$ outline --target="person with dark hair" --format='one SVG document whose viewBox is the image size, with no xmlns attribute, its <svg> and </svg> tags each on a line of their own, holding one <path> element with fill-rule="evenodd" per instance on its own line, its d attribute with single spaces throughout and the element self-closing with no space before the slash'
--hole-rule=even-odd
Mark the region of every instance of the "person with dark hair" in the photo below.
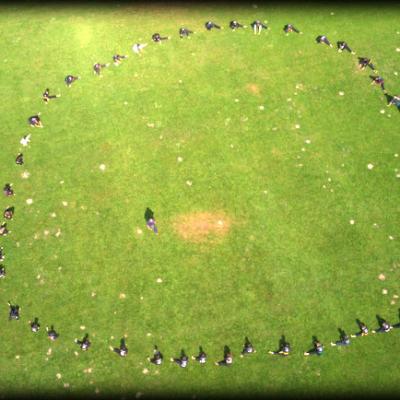
<svg viewBox="0 0 400 400">
<path fill-rule="evenodd" d="M 205 352 L 203 350 L 201 345 L 199 348 L 199 352 L 198 356 L 192 356 L 192 360 L 198 361 L 201 365 L 202 364 L 206 363 L 207 356 Z"/>
<path fill-rule="evenodd" d="M 206 29 L 210 31 L 212 28 L 221 29 L 221 26 L 218 25 L 211 21 L 207 21 L 205 24 Z"/>
<path fill-rule="evenodd" d="M 20 316 L 19 313 L 20 307 L 17 305 L 13 305 L 9 302 L 8 301 L 9 308 L 10 306 L 9 316 L 9 320 L 13 319 L 18 320 L 19 320 Z"/>
<path fill-rule="evenodd" d="M 61 96 L 60 94 L 56 95 L 51 95 L 49 94 L 49 90 L 50 89 L 46 88 L 42 95 L 42 98 L 46 105 L 48 103 L 50 99 L 59 98 Z"/>
<path fill-rule="evenodd" d="M 14 184 L 6 183 L 3 189 L 3 192 L 5 196 L 13 196 L 14 194 L 14 190 L 13 192 L 12 185 Z"/>
<path fill-rule="evenodd" d="M 350 344 L 350 340 L 349 336 L 345 333 L 345 331 L 339 328 L 340 338 L 341 339 L 335 342 L 331 342 L 331 346 L 346 346 Z"/>
<path fill-rule="evenodd" d="M 384 81 L 383 77 L 379 76 L 371 76 L 372 81 L 371 84 L 379 85 L 383 91 L 385 94 L 386 92 L 386 91 L 384 87 Z"/>
<path fill-rule="evenodd" d="M 254 20 L 250 25 L 253 29 L 254 34 L 260 34 L 263 28 L 266 29 L 268 29 L 267 25 L 263 24 L 260 20 Z"/>
<path fill-rule="evenodd" d="M 68 87 L 71 87 L 72 83 L 77 80 L 81 78 L 78 76 L 74 77 L 76 76 L 69 75 L 67 76 L 66 76 L 64 80 Z"/>
<path fill-rule="evenodd" d="M 396 105 L 399 110 L 400 110 L 400 95 L 396 95 L 392 97 L 387 105 L 387 106 Z"/>
<path fill-rule="evenodd" d="M 247 336 L 245 337 L 245 341 L 243 349 L 240 355 L 240 357 L 244 357 L 243 356 L 248 354 L 255 353 L 256 351 L 253 346 L 249 340 Z"/>
<path fill-rule="evenodd" d="M 160 37 L 162 36 L 158 33 L 154 33 L 152 36 L 152 38 L 153 42 L 160 43 L 161 43 L 161 41 L 170 39 L 170 37 Z"/>
<path fill-rule="evenodd" d="M 181 39 L 184 37 L 190 38 L 189 35 L 195 33 L 187 28 L 183 27 L 182 26 L 179 30 L 179 35 Z"/>
<path fill-rule="evenodd" d="M 283 29 L 286 34 L 289 34 L 291 32 L 295 32 L 301 34 L 303 33 L 300 31 L 291 24 L 286 24 L 288 25 L 285 25 Z"/>
<path fill-rule="evenodd" d="M 6 270 L 4 266 L 2 265 L 0 265 L 0 279 L 1 279 L 5 278 L 6 274 Z"/>
<path fill-rule="evenodd" d="M 290 353 L 290 344 L 286 341 L 284 336 L 282 336 L 279 343 L 279 350 L 277 351 L 268 351 L 269 354 L 273 355 L 288 356 Z"/>
<path fill-rule="evenodd" d="M 111 64 L 107 63 L 105 64 L 97 63 L 95 65 L 94 63 L 93 70 L 94 74 L 99 75 L 100 75 L 101 69 L 104 68 L 108 67 Z"/>
<path fill-rule="evenodd" d="M 37 316 L 34 320 L 35 321 L 29 321 L 31 329 L 32 332 L 37 333 L 39 330 L 40 329 L 40 325 L 38 321 L 38 320 Z"/>
<path fill-rule="evenodd" d="M 32 116 L 28 118 L 28 122 L 31 127 L 38 127 L 43 128 L 43 125 L 39 116 L 41 114 L 39 113 L 36 115 Z"/>
<path fill-rule="evenodd" d="M 231 22 L 230 20 L 229 27 L 233 30 L 235 30 L 239 28 L 244 28 L 245 26 L 241 24 L 237 21 L 236 20 L 232 20 Z"/>
<path fill-rule="evenodd" d="M 120 356 L 122 357 L 126 357 L 128 353 L 128 349 L 127 347 L 124 339 L 121 339 L 120 343 L 120 347 L 118 348 L 113 348 L 111 345 L 109 349 L 116 353 Z"/>
<path fill-rule="evenodd" d="M 76 338 L 74 340 L 75 343 L 79 345 L 82 351 L 87 351 L 91 344 L 91 343 L 88 338 L 89 336 L 87 333 L 81 341 Z"/>
<path fill-rule="evenodd" d="M 46 330 L 48 338 L 53 341 L 55 341 L 59 336 L 59 334 L 54 330 L 54 326 L 52 324 L 51 327 L 46 326 Z"/>
<path fill-rule="evenodd" d="M 6 236 L 10 233 L 12 232 L 7 229 L 7 224 L 8 223 L 4 222 L 0 225 L 0 236 Z"/>
<path fill-rule="evenodd" d="M 304 352 L 304 356 L 315 355 L 321 356 L 323 354 L 323 350 L 324 350 L 323 346 L 314 335 L 313 340 L 313 349 L 309 350 L 308 352 Z"/>
<path fill-rule="evenodd" d="M 120 64 L 121 64 L 122 60 L 128 58 L 128 55 L 121 55 L 117 54 L 113 56 L 114 65 L 117 66 Z"/>
<path fill-rule="evenodd" d="M 163 356 L 161 352 L 159 351 L 157 346 L 154 346 L 153 354 L 153 358 L 148 357 L 147 360 L 156 365 L 161 365 L 163 361 Z"/>
<path fill-rule="evenodd" d="M 353 338 L 361 336 L 366 336 L 369 334 L 369 330 L 367 326 L 364 323 L 357 319 L 357 323 L 360 329 L 360 331 L 356 333 L 351 335 L 352 339 Z"/>
<path fill-rule="evenodd" d="M 179 358 L 170 358 L 171 363 L 172 362 L 174 362 L 177 364 L 182 368 L 186 368 L 188 364 L 189 359 L 185 353 L 183 349 L 181 350 L 181 354 Z"/>
<path fill-rule="evenodd" d="M 0 247 L 0 262 L 4 261 L 5 257 L 4 252 L 3 253 L 4 248 L 2 247 Z"/>
<path fill-rule="evenodd" d="M 24 161 L 23 158 L 23 154 L 21 153 L 19 153 L 16 158 L 15 161 L 16 164 L 19 165 L 23 165 Z"/>
<path fill-rule="evenodd" d="M 343 52 L 341 51 L 346 50 L 352 54 L 356 54 L 355 52 L 351 50 L 351 49 L 345 41 L 339 41 L 337 42 L 338 52 Z"/>
<path fill-rule="evenodd" d="M 11 220 L 13 217 L 14 211 L 14 207 L 7 207 L 4 212 L 3 215 L 4 218 Z"/>
<path fill-rule="evenodd" d="M 359 69 L 364 70 L 367 66 L 371 68 L 376 74 L 377 72 L 374 65 L 371 63 L 371 59 L 364 57 L 358 57 L 358 65 Z"/>
<path fill-rule="evenodd" d="M 215 362 L 215 365 L 220 366 L 231 366 L 233 362 L 233 358 L 232 354 L 227 346 L 225 346 L 224 353 L 224 359 L 218 362 Z"/>
<path fill-rule="evenodd" d="M 372 333 L 386 333 L 393 329 L 393 326 L 387 321 L 381 318 L 378 318 L 379 324 L 380 325 L 378 329 L 374 330 L 371 330 Z"/>
<path fill-rule="evenodd" d="M 325 35 L 321 35 L 316 38 L 317 43 L 323 43 L 331 47 L 333 47 L 333 46 Z"/>
</svg>

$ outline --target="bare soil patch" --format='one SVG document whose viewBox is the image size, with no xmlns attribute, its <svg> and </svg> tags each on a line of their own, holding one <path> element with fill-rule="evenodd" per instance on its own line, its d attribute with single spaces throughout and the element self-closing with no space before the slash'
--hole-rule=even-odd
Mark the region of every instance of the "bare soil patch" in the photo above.
<svg viewBox="0 0 400 400">
<path fill-rule="evenodd" d="M 260 93 L 260 89 L 258 85 L 253 83 L 250 83 L 246 85 L 246 89 L 251 93 L 257 95 L 261 94 Z"/>
<path fill-rule="evenodd" d="M 196 243 L 205 242 L 211 242 L 219 240 L 226 236 L 230 229 L 231 225 L 231 219 L 221 212 L 214 213 L 212 212 L 198 212 L 196 213 L 185 214 L 177 217 L 174 224 L 174 228 L 178 235 L 185 240 Z"/>
</svg>

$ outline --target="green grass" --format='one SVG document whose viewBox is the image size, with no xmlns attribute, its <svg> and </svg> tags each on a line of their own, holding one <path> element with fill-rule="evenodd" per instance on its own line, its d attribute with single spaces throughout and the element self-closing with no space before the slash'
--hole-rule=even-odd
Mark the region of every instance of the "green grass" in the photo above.
<svg viewBox="0 0 400 400">
<path fill-rule="evenodd" d="M 384 9 L 329 7 L 316 8 L 184 6 L 130 6 L 63 8 L 51 5 L 44 7 L 1 6 L 0 11 L 0 88 L 3 95 L 1 122 L 0 183 L 13 182 L 16 195 L 11 200 L 3 196 L 0 206 L 15 205 L 15 218 L 7 224 L 13 233 L 0 241 L 6 253 L 7 278 L 0 282 L 1 315 L 0 392 L 9 393 L 21 391 L 63 393 L 123 392 L 204 394 L 229 392 L 342 393 L 400 389 L 398 368 L 399 332 L 354 340 L 349 348 L 330 348 L 329 342 L 337 339 L 339 326 L 350 334 L 357 330 L 354 318 L 361 318 L 371 329 L 376 327 L 376 313 L 397 324 L 398 304 L 391 304 L 392 296 L 399 293 L 399 181 L 396 177 L 400 147 L 398 132 L 399 111 L 388 107 L 380 88 L 369 86 L 369 71 L 358 71 L 356 57 L 315 43 L 315 36 L 325 33 L 331 41 L 346 40 L 359 56 L 371 56 L 392 95 L 400 91 L 397 75 L 399 36 L 395 31 L 400 14 L 398 6 Z M 223 212 L 233 221 L 228 235 L 219 242 L 192 243 L 182 240 L 172 227 L 183 215 L 198 212 Z M 191 362 L 185 371 L 167 361 L 183 348 L 192 356 L 201 344 L 210 358 L 204 367 Z M 257 18 L 268 20 L 271 30 L 255 37 L 249 29 L 233 32 L 226 26 L 233 17 L 246 24 Z M 121 65 L 104 70 L 100 79 L 92 74 L 94 62 L 110 62 L 116 52 L 130 55 Z M 276 349 L 283 333 L 292 345 L 293 355 L 286 359 L 269 356 L 267 350 Z M 327 350 L 323 358 L 304 358 L 302 352 L 311 348 L 311 335 L 317 335 Z M 154 210 L 160 232 L 158 237 L 147 231 L 143 217 L 146 206 Z M 234 351 L 234 365 L 229 369 L 215 367 L 212 362 L 221 359 L 225 343 Z M 107 349 L 115 345 L 127 333 L 128 358 L 121 359 Z M 157 368 L 146 361 L 156 343 L 165 356 L 165 364 Z M 7 322 L 7 299 L 21 306 L 21 321 Z M 83 354 L 72 340 L 88 331 L 93 346 Z M 247 359 L 238 358 L 247 334 L 258 352 Z M 25 119 L 41 110 L 44 129 L 29 129 Z M 63 96 L 45 106 L 40 97 L 46 87 Z M 183 24 L 197 32 L 190 40 L 180 40 L 177 31 Z M 284 36 L 282 26 L 290 21 L 305 34 Z M 50 344 L 43 329 L 52 323 L 61 336 Z M 222 24 L 225 30 L 207 32 L 203 25 L 208 18 Z M 149 39 L 154 31 L 173 38 L 159 46 Z M 130 47 L 137 42 L 149 42 L 141 58 L 133 53 Z M 38 334 L 30 333 L 28 320 L 38 317 L 42 328 Z M 28 132 L 32 133 L 31 147 L 19 149 L 19 139 Z M 68 73 L 82 76 L 68 90 L 63 80 Z M 20 149 L 25 155 L 25 166 L 15 166 L 14 159 Z M 259 94 L 247 90 L 249 84 L 257 85 Z M 20 177 L 25 169 L 32 174 L 27 180 Z M 381 272 L 387 276 L 384 283 L 376 279 Z"/>
</svg>

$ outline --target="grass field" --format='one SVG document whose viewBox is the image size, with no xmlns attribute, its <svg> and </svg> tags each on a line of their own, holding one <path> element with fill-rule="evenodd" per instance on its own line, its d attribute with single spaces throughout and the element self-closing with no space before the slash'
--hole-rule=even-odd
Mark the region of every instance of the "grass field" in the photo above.
<svg viewBox="0 0 400 400">
<path fill-rule="evenodd" d="M 16 194 L 12 199 L 2 196 L 0 207 L 15 205 L 15 218 L 7 224 L 12 233 L 1 240 L 6 256 L 7 277 L 0 282 L 1 393 L 170 393 L 196 395 L 249 392 L 302 394 L 351 393 L 400 390 L 398 362 L 399 331 L 356 339 L 346 348 L 330 348 L 330 341 L 338 340 L 338 327 L 350 334 L 357 331 L 356 317 L 373 329 L 377 327 L 376 314 L 398 324 L 400 263 L 399 196 L 399 110 L 388 106 L 380 87 L 370 86 L 370 70 L 359 71 L 356 56 L 371 57 L 391 94 L 399 93 L 399 7 L 369 8 L 351 7 L 208 6 L 118 6 L 46 7 L 0 6 L 0 87 L 3 97 L 1 120 L 0 183 L 12 182 Z M 201 344 L 209 357 L 205 366 L 190 362 L 186 370 L 168 362 L 183 348 L 189 356 L 197 353 Z M 249 28 L 232 32 L 227 25 L 232 18 L 247 25 L 256 19 L 268 20 L 269 30 L 256 37 Z M 326 34 L 332 43 L 345 39 L 358 56 L 315 43 L 316 35 Z M 194 229 L 206 227 L 205 215 L 222 222 L 215 235 L 182 237 Z M 93 63 L 111 62 L 114 53 L 130 55 L 120 66 L 103 69 L 101 78 L 93 75 Z M 283 333 L 290 343 L 294 354 L 287 358 L 269 356 L 267 350 L 275 350 Z M 302 353 L 311 348 L 313 334 L 326 346 L 324 357 L 304 357 Z M 231 347 L 234 359 L 232 368 L 218 368 L 212 364 L 222 358 L 224 345 Z M 147 206 L 154 211 L 160 234 L 146 230 L 144 215 Z M 110 351 L 109 346 L 116 346 L 125 334 L 129 353 L 125 360 Z M 21 320 L 8 322 L 7 300 L 21 305 Z M 147 361 L 156 343 L 166 358 L 159 368 Z M 246 335 L 258 352 L 242 360 L 239 356 Z M 85 354 L 73 341 L 87 333 L 93 345 Z M 25 120 L 40 111 L 44 129 L 31 129 Z M 61 336 L 54 344 L 46 338 L 45 326 L 53 324 Z M 46 87 L 62 96 L 45 105 L 40 96 Z M 184 25 L 197 32 L 188 40 L 179 40 L 178 29 Z M 285 35 L 281 28 L 289 21 L 305 33 Z M 210 19 L 224 26 L 224 30 L 205 31 L 204 22 Z M 172 38 L 160 45 L 150 42 L 154 31 Z M 132 44 L 149 42 L 140 57 L 131 51 Z M 28 322 L 38 316 L 41 332 L 31 334 Z M 67 89 L 63 77 L 76 74 L 82 78 Z M 33 135 L 28 149 L 21 147 L 18 140 L 29 132 Z M 13 161 L 21 150 L 26 164 L 18 167 Z M 27 180 L 20 176 L 25 170 L 31 174 Z"/>
</svg>

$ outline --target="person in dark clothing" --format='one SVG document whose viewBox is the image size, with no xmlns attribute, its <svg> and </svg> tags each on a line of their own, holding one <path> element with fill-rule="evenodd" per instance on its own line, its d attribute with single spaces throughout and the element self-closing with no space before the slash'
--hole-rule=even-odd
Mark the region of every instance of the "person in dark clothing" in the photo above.
<svg viewBox="0 0 400 400">
<path fill-rule="evenodd" d="M 3 189 L 3 192 L 5 196 L 13 196 L 14 194 L 14 192 L 12 188 L 12 184 L 6 183 Z"/>
<path fill-rule="evenodd" d="M 247 336 L 246 335 L 244 346 L 240 356 L 242 357 L 247 354 L 255 353 L 256 351 L 253 347 L 253 346 L 249 340 Z"/>
<path fill-rule="evenodd" d="M 372 333 L 386 333 L 393 329 L 393 325 L 392 327 L 389 322 L 378 316 L 377 317 L 379 324 L 379 328 L 375 330 L 371 330 Z"/>
<path fill-rule="evenodd" d="M 43 125 L 39 116 L 41 114 L 39 113 L 36 115 L 32 116 L 28 118 L 28 122 L 31 127 L 38 127 L 42 128 L 43 126 Z"/>
<path fill-rule="evenodd" d="M 184 37 L 190 38 L 189 35 L 194 33 L 194 32 L 184 27 L 181 27 L 179 30 L 179 35 L 181 39 Z"/>
<path fill-rule="evenodd" d="M 339 340 L 335 342 L 331 342 L 331 346 L 346 346 L 350 344 L 350 339 L 348 335 L 346 334 L 344 330 L 340 329 L 339 330 L 340 336 L 340 340 Z"/>
<path fill-rule="evenodd" d="M 0 265 L 0 279 L 1 279 L 5 278 L 6 274 L 6 270 L 4 266 L 2 265 Z"/>
<path fill-rule="evenodd" d="M 117 66 L 120 64 L 121 64 L 122 60 L 128 58 L 128 55 L 121 55 L 117 54 L 113 56 L 114 65 Z"/>
<path fill-rule="evenodd" d="M 19 153 L 16 158 L 15 161 L 16 164 L 19 165 L 23 165 L 24 161 L 23 158 L 23 154 L 21 153 Z"/>
<path fill-rule="evenodd" d="M 161 43 L 161 41 L 166 40 L 170 39 L 168 38 L 170 37 L 160 37 L 162 36 L 158 33 L 154 33 L 152 36 L 152 40 L 157 43 Z"/>
<path fill-rule="evenodd" d="M 222 28 L 218 25 L 211 21 L 207 21 L 205 24 L 206 29 L 210 31 L 213 28 L 220 29 Z"/>
<path fill-rule="evenodd" d="M 125 342 L 125 339 L 121 339 L 120 343 L 120 347 L 118 348 L 113 348 L 111 345 L 109 349 L 117 353 L 120 356 L 125 358 L 128 353 L 128 349 Z"/>
<path fill-rule="evenodd" d="M 286 341 L 285 336 L 282 336 L 279 342 L 279 350 L 277 351 L 269 351 L 268 353 L 272 355 L 288 356 L 290 353 L 290 344 Z"/>
<path fill-rule="evenodd" d="M 205 352 L 203 350 L 202 346 L 199 347 L 199 352 L 198 356 L 192 356 L 192 360 L 198 361 L 201 365 L 202 364 L 206 363 L 207 356 Z"/>
<path fill-rule="evenodd" d="M 333 47 L 333 46 L 325 35 L 321 35 L 316 38 L 317 43 L 323 43 L 331 47 Z"/>
<path fill-rule="evenodd" d="M 163 356 L 161 352 L 159 351 L 157 346 L 154 346 L 153 354 L 153 358 L 148 357 L 148 361 L 156 365 L 161 365 L 163 361 Z"/>
<path fill-rule="evenodd" d="M 230 20 L 229 27 L 233 30 L 235 30 L 239 28 L 244 28 L 245 26 L 241 24 L 237 21 L 236 20 L 232 20 L 231 22 Z"/>
<path fill-rule="evenodd" d="M 87 333 L 82 340 L 75 339 L 74 342 L 79 345 L 82 351 L 87 351 L 91 344 L 91 343 L 88 338 L 89 335 Z"/>
<path fill-rule="evenodd" d="M 4 218 L 11 220 L 13 217 L 14 211 L 14 207 L 7 207 L 4 212 L 3 215 Z"/>
<path fill-rule="evenodd" d="M 39 330 L 40 329 L 40 325 L 38 321 L 38 318 L 35 318 L 34 321 L 29 321 L 31 329 L 32 332 L 37 333 Z"/>
<path fill-rule="evenodd" d="M 9 320 L 13 319 L 18 320 L 19 320 L 20 316 L 19 313 L 20 307 L 17 305 L 13 305 L 9 302 L 8 301 L 9 308 L 10 306 L 9 315 Z"/>
<path fill-rule="evenodd" d="M 367 326 L 364 323 L 357 319 L 356 321 L 359 327 L 360 331 L 356 333 L 351 335 L 352 339 L 353 338 L 361 336 L 366 336 L 369 334 L 369 330 Z"/>
<path fill-rule="evenodd" d="M 323 346 L 314 335 L 313 340 L 313 349 L 309 350 L 308 352 L 304 352 L 304 355 L 307 356 L 312 355 L 316 355 L 320 356 L 323 354 L 323 350 L 324 350 Z"/>
<path fill-rule="evenodd" d="M 359 69 L 364 70 L 367 66 L 371 68 L 376 74 L 377 72 L 374 65 L 371 63 L 371 59 L 365 58 L 367 57 L 360 57 L 358 58 L 359 62 L 358 64 L 359 68 Z"/>
<path fill-rule="evenodd" d="M 351 49 L 345 41 L 339 41 L 337 42 L 338 52 L 343 52 L 341 51 L 346 50 L 352 54 L 356 54 L 355 52 L 351 50 Z"/>
<path fill-rule="evenodd" d="M 53 341 L 55 341 L 59 336 L 59 334 L 54 330 L 54 326 L 52 324 L 51 327 L 46 326 L 46 330 L 48 338 Z"/>
<path fill-rule="evenodd" d="M 108 67 L 109 65 L 109 63 L 105 64 L 97 63 L 95 64 L 94 64 L 93 68 L 94 74 L 100 75 L 101 69 L 104 68 Z"/>
<path fill-rule="evenodd" d="M 5 257 L 3 250 L 4 250 L 3 247 L 0 247 L 0 262 L 4 261 Z"/>
<path fill-rule="evenodd" d="M 66 76 L 64 80 L 68 87 L 71 87 L 72 83 L 77 80 L 81 78 L 78 76 L 76 77 L 71 75 L 67 75 L 69 76 Z"/>
<path fill-rule="evenodd" d="M 188 364 L 189 359 L 185 353 L 183 349 L 181 350 L 181 354 L 179 358 L 171 358 L 170 360 L 171 362 L 175 362 L 177 364 L 182 368 L 186 368 Z"/>
<path fill-rule="evenodd" d="M 291 24 L 286 24 L 288 25 L 285 25 L 283 29 L 286 34 L 289 34 L 291 32 L 295 32 L 301 34 L 303 33 L 300 31 Z"/>
<path fill-rule="evenodd" d="M 46 90 L 43 92 L 42 97 L 43 101 L 47 104 L 48 103 L 50 99 L 59 98 L 61 96 L 60 94 L 56 95 L 51 95 L 49 94 L 49 90 L 47 87 Z"/>
<path fill-rule="evenodd" d="M 400 110 L 400 95 L 397 95 L 392 97 L 387 105 L 387 106 L 396 105 L 399 110 Z"/>
<path fill-rule="evenodd" d="M 371 85 L 375 84 L 380 86 L 384 93 L 386 93 L 386 91 L 384 87 L 384 79 L 380 76 L 372 76 L 370 77 L 372 80 Z"/>
<path fill-rule="evenodd" d="M 215 365 L 220 366 L 231 366 L 233 362 L 233 357 L 231 352 L 228 346 L 225 346 L 224 351 L 224 359 L 218 362 L 215 362 Z"/>
<path fill-rule="evenodd" d="M 268 29 L 267 25 L 263 24 L 260 20 L 254 20 L 250 25 L 253 29 L 254 34 L 260 34 L 263 28 L 266 29 Z"/>
<path fill-rule="evenodd" d="M 7 228 L 7 226 L 6 222 L 3 222 L 0 226 L 0 236 L 7 236 L 11 231 L 10 232 Z"/>
</svg>

